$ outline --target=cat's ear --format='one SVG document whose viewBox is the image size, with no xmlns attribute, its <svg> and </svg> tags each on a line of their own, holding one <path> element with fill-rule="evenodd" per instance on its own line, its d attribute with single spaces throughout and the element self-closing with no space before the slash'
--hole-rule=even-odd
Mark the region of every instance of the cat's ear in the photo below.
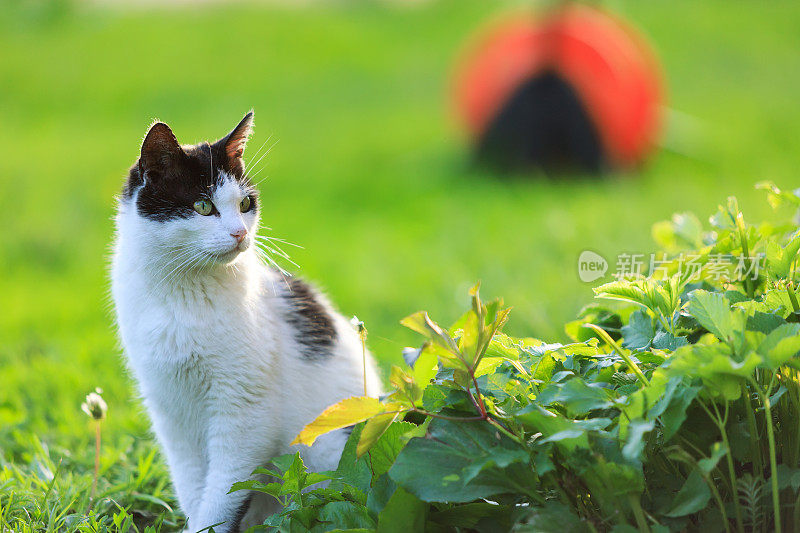
<svg viewBox="0 0 800 533">
<path fill-rule="evenodd" d="M 185 155 L 176 138 L 169 126 L 162 122 L 156 122 L 150 128 L 146 135 L 141 148 L 140 163 L 140 171 L 152 174 L 154 172 L 165 171 L 180 161 Z"/>
<path fill-rule="evenodd" d="M 254 124 L 254 113 L 251 109 L 244 117 L 236 127 L 226 136 L 218 142 L 222 147 L 228 159 L 229 164 L 233 167 L 238 165 L 242 157 L 248 140 L 252 132 Z"/>
</svg>

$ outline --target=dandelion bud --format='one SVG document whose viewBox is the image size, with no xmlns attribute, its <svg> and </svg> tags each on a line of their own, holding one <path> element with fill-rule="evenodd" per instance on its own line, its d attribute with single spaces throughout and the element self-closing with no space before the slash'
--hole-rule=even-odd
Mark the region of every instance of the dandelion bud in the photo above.
<svg viewBox="0 0 800 533">
<path fill-rule="evenodd" d="M 84 403 L 82 403 L 81 408 L 88 416 L 97 421 L 103 420 L 105 418 L 107 410 L 107 405 L 98 392 L 92 392 L 87 395 Z M 100 392 L 100 389 L 96 390 Z"/>
<path fill-rule="evenodd" d="M 357 316 L 354 315 L 351 319 L 350 322 L 356 331 L 360 336 L 364 336 L 366 333 L 366 329 L 363 321 L 359 320 Z"/>
</svg>

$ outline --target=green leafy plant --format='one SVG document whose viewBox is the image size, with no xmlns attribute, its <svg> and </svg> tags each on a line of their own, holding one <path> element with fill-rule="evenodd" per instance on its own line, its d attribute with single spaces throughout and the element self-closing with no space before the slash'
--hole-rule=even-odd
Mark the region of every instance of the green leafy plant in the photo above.
<svg viewBox="0 0 800 533">
<path fill-rule="evenodd" d="M 233 488 L 267 492 L 285 504 L 282 512 L 270 517 L 262 528 L 284 531 L 370 530 L 591 531 L 678 531 L 706 529 L 717 531 L 800 531 L 800 318 L 796 290 L 800 234 L 795 223 L 748 225 L 733 197 L 711 217 L 708 230 L 692 215 L 680 215 L 653 228 L 663 252 L 659 268 L 648 275 L 613 281 L 595 289 L 598 300 L 564 328 L 574 341 L 566 344 L 506 336 L 501 330 L 511 311 L 498 299 L 485 304 L 476 285 L 471 291 L 472 307 L 448 330 L 420 311 L 401 322 L 422 337 L 421 347 L 405 351 L 406 367 L 391 368 L 391 392 L 382 399 L 349 398 L 327 409 L 299 435 L 294 443 L 311 444 L 324 432 L 355 425 L 336 472 L 307 473 L 299 455 L 278 457 L 271 468 L 258 470 L 276 482 L 246 481 Z M 800 198 L 764 183 L 772 205 L 798 208 Z"/>
</svg>

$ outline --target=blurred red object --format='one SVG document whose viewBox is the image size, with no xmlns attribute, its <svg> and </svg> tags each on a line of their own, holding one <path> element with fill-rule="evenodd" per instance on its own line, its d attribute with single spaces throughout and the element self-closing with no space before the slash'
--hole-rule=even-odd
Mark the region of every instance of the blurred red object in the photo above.
<svg viewBox="0 0 800 533">
<path fill-rule="evenodd" d="M 656 143 L 660 122 L 660 110 L 663 93 L 661 70 L 653 53 L 642 37 L 616 16 L 596 8 L 581 4 L 568 3 L 540 17 L 530 12 L 518 13 L 496 25 L 471 47 L 462 59 L 455 76 L 455 99 L 458 112 L 478 144 L 484 142 L 487 135 L 504 127 L 500 122 L 517 121 L 512 132 L 506 131 L 494 143 L 516 144 L 520 150 L 533 150 L 534 154 L 519 156 L 531 163 L 549 149 L 526 146 L 533 142 L 548 142 L 553 135 L 573 136 L 556 145 L 569 152 L 569 146 L 587 146 L 586 133 L 596 136 L 600 167 L 629 168 L 640 164 Z M 562 88 L 557 91 L 574 95 L 547 99 L 539 88 L 530 89 L 521 97 L 524 86 L 532 81 L 547 76 L 553 77 Z M 573 120 L 565 124 L 571 112 L 561 108 L 566 99 L 573 98 L 589 121 Z M 584 122 L 593 132 L 575 132 Z M 547 122 L 542 124 L 520 124 L 520 120 Z M 510 135 L 528 135 L 527 139 L 510 139 Z M 540 128 L 532 135 L 529 128 Z M 535 105 L 545 108 L 533 112 Z M 513 100 L 516 107 L 508 108 Z"/>
</svg>

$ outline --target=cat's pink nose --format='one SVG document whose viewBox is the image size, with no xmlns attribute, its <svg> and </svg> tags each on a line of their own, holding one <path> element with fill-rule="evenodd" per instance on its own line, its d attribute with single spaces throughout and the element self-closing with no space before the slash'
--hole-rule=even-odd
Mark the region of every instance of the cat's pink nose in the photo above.
<svg viewBox="0 0 800 533">
<path fill-rule="evenodd" d="M 230 234 L 233 237 L 237 240 L 237 244 L 240 244 L 244 239 L 247 233 L 246 229 L 242 228 Z"/>
</svg>

